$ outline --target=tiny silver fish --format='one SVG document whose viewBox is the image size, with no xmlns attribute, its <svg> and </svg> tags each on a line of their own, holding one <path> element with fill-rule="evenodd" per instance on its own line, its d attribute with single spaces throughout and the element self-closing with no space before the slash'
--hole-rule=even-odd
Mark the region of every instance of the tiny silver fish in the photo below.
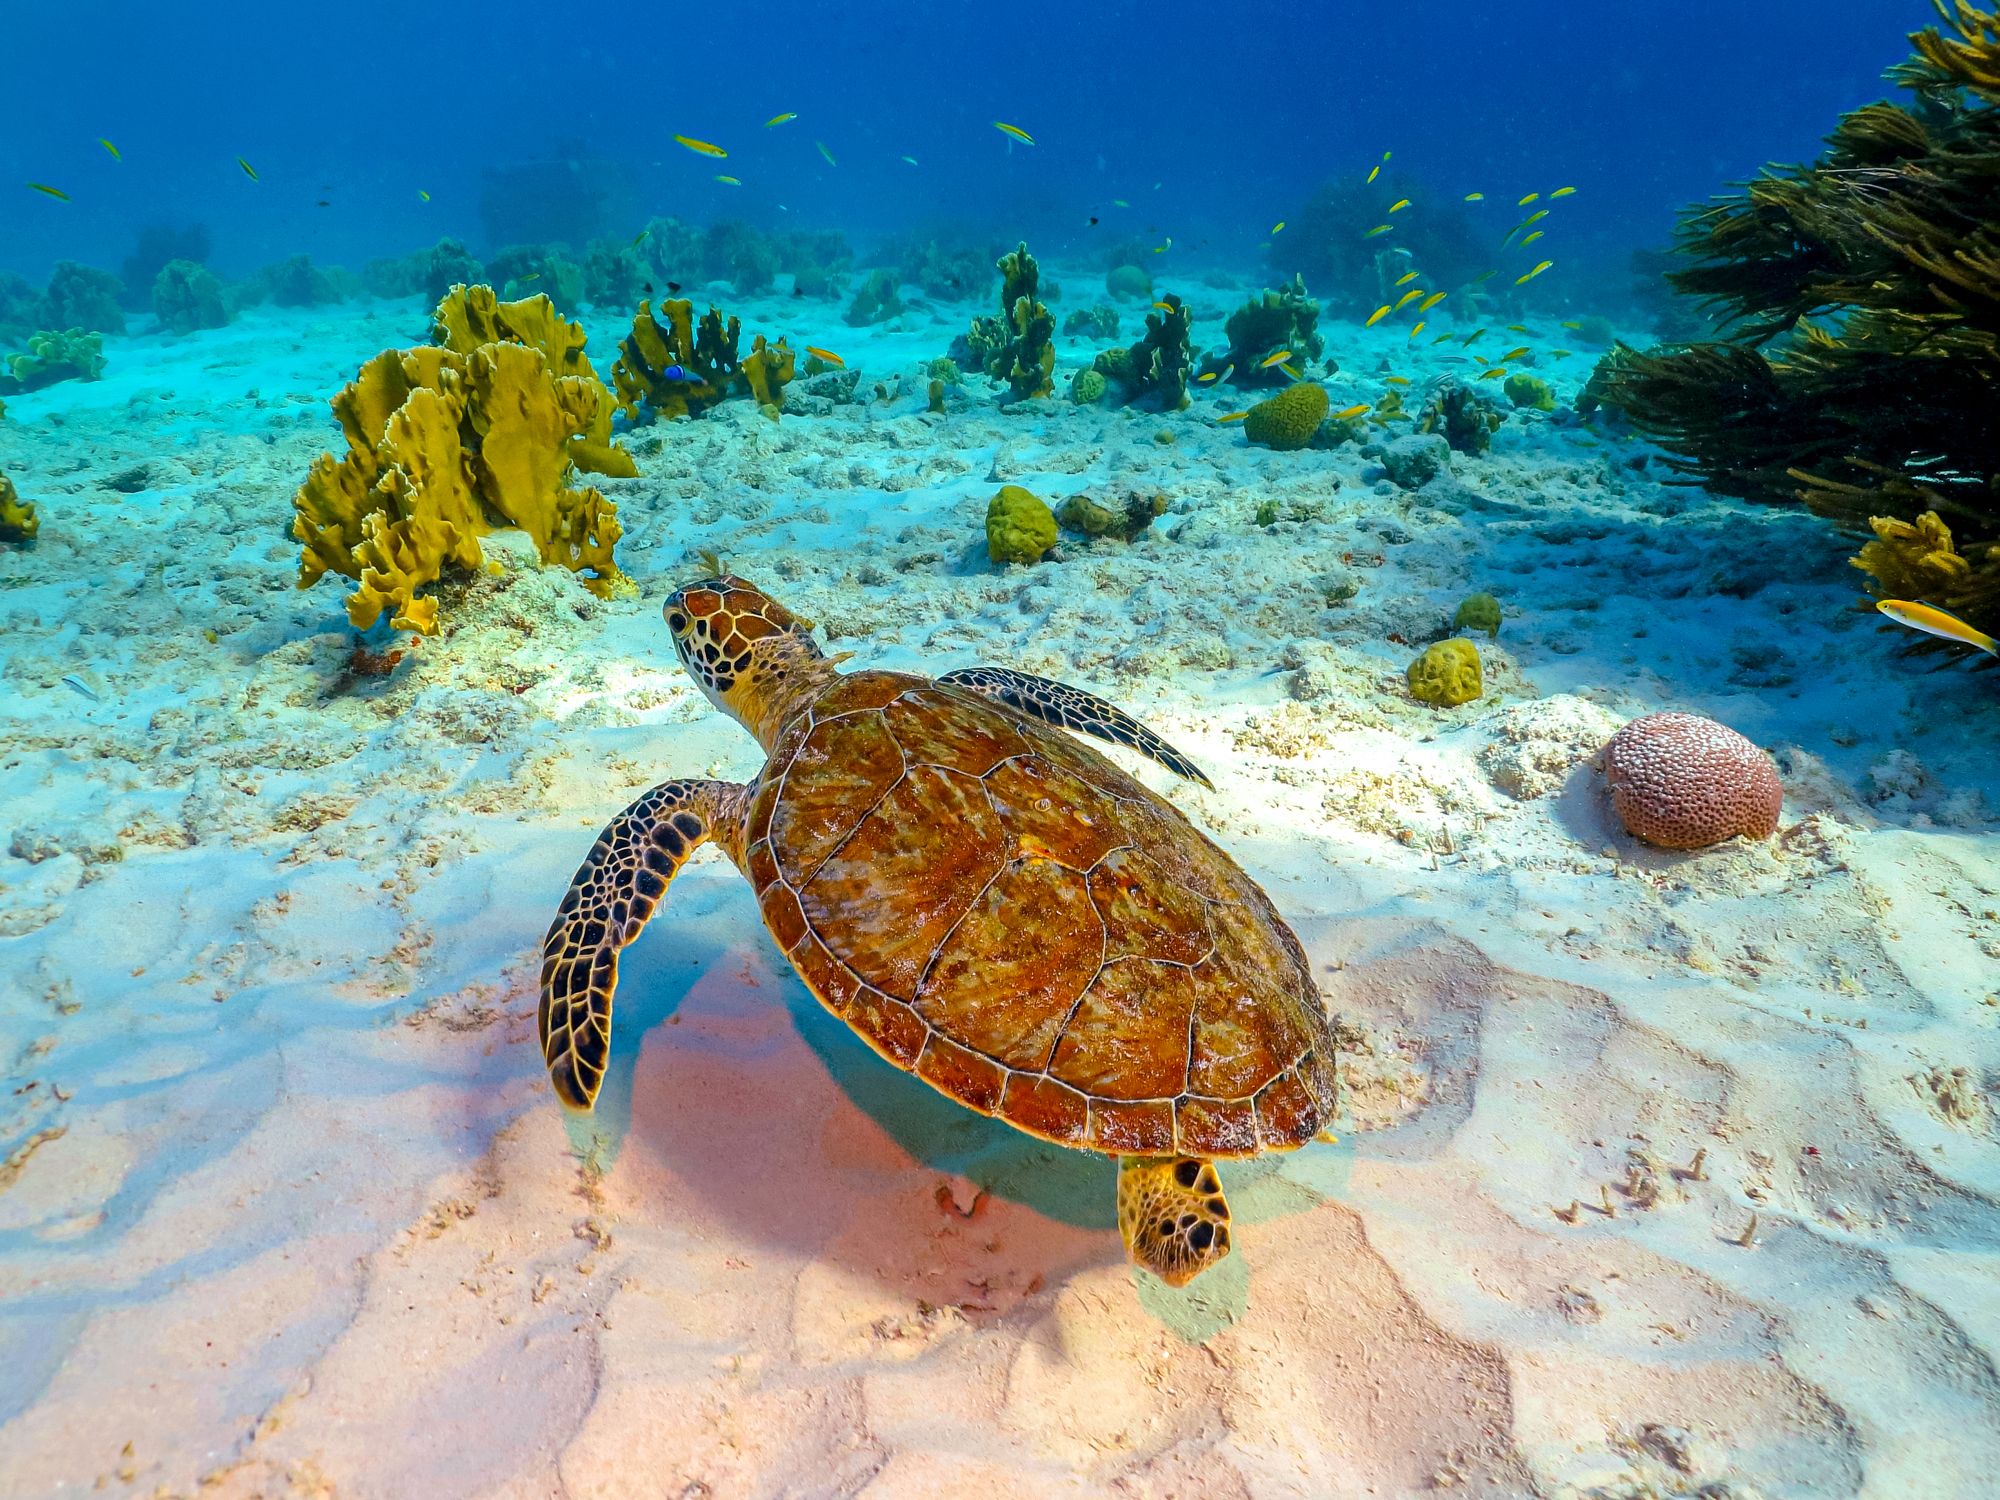
<svg viewBox="0 0 2000 1500">
<path fill-rule="evenodd" d="M 94 702 L 101 701 L 99 694 L 93 690 L 75 674 L 64 675 L 61 680 L 63 684 L 68 686 L 89 700 Z"/>
</svg>

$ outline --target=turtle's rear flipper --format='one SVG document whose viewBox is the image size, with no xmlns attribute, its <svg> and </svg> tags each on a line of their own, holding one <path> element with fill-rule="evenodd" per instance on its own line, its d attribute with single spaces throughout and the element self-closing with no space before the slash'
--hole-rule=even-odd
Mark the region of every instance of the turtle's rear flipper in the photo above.
<svg viewBox="0 0 2000 1500">
<path fill-rule="evenodd" d="M 1117 1213 L 1120 1230 L 1131 1259 L 1174 1287 L 1181 1287 L 1230 1253 L 1229 1212 L 1213 1161 L 1191 1157 L 1127 1157 L 1120 1158 L 1117 1191 Z"/>
<path fill-rule="evenodd" d="M 619 951 L 639 934 L 682 864 L 703 843 L 714 838 L 739 859 L 749 788 L 721 781 L 676 781 L 662 783 L 641 796 L 608 824 L 577 871 L 544 941 L 539 1020 L 543 1054 L 557 1095 L 570 1108 L 590 1109 L 605 1075 Z"/>
<path fill-rule="evenodd" d="M 1028 718 L 1133 749 L 1183 777 L 1212 790 L 1212 783 L 1194 763 L 1142 723 L 1114 705 L 1072 686 L 1007 668 L 981 666 L 956 670 L 936 679 L 941 684 L 962 688 L 1010 708 Z"/>
</svg>

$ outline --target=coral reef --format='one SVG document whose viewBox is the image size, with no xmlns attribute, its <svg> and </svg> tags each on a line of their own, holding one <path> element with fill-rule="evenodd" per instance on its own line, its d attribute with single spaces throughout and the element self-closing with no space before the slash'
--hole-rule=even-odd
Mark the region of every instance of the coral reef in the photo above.
<svg viewBox="0 0 2000 1500">
<path fill-rule="evenodd" d="M 1150 527 L 1154 520 L 1166 512 L 1169 503 L 1164 493 L 1146 489 L 1121 489 L 1104 494 L 1087 491 L 1071 494 L 1055 511 L 1056 520 L 1062 528 L 1091 537 L 1113 536 L 1128 542 Z"/>
<path fill-rule="evenodd" d="M 985 524 L 989 558 L 994 564 L 1037 563 L 1056 545 L 1059 535 L 1055 514 L 1045 502 L 1021 486 L 1008 484 L 1001 487 L 989 500 Z"/>
<path fill-rule="evenodd" d="M 581 470 L 613 477 L 633 477 L 638 470 L 628 452 L 612 443 L 611 431 L 614 401 L 584 351 L 587 336 L 579 323 L 562 318 L 546 294 L 502 303 L 490 286 L 453 286 L 433 312 L 432 344 L 466 356 L 492 343 L 518 343 L 541 352 L 553 377 L 579 380 L 596 392 L 587 423 L 570 440 L 569 461 Z"/>
<path fill-rule="evenodd" d="M 1242 425 L 1249 441 L 1278 450 L 1302 450 L 1311 443 L 1322 421 L 1327 417 L 1330 404 L 1325 388 L 1313 382 L 1300 382 L 1251 407 Z"/>
<path fill-rule="evenodd" d="M 435 632 L 438 600 L 418 590 L 483 564 L 478 538 L 500 523 L 526 532 L 542 560 L 585 575 L 585 587 L 606 595 L 620 580 L 612 555 L 620 533 L 615 506 L 595 489 L 568 489 L 573 439 L 591 428 L 605 399 L 601 385 L 577 375 L 557 375 L 540 347 L 500 339 L 466 351 L 434 346 L 385 351 L 368 362 L 331 403 L 349 444 L 345 455 L 322 454 L 295 497 L 294 535 L 302 544 L 299 587 L 308 587 L 330 571 L 358 580 L 347 611 L 355 628 L 368 629 L 386 612 L 394 628 Z"/>
<path fill-rule="evenodd" d="M 1150 301 L 1152 297 L 1152 281 L 1150 275 L 1138 265 L 1123 264 L 1112 267 L 1106 274 L 1105 283 L 1107 293 L 1115 299 L 1123 301 Z"/>
<path fill-rule="evenodd" d="M 783 386 L 794 377 L 794 354 L 783 340 L 771 346 L 759 335 L 748 358 L 739 359 L 740 320 L 732 316 L 725 322 L 719 310 L 711 306 L 698 325 L 693 321 L 691 301 L 670 298 L 659 306 L 665 322 L 642 300 L 612 372 L 618 405 L 630 421 L 640 421 L 648 411 L 660 419 L 698 416 L 734 393 L 752 395 L 761 407 L 782 408 Z"/>
<path fill-rule="evenodd" d="M 1406 671 L 1406 680 L 1412 696 L 1420 702 L 1441 707 L 1454 707 L 1478 699 L 1484 693 L 1482 665 L 1474 643 L 1465 638 L 1452 638 L 1432 644 L 1410 664 Z"/>
<path fill-rule="evenodd" d="M 1477 455 L 1490 449 L 1493 434 L 1505 420 L 1504 412 L 1465 383 L 1452 375 L 1434 382 L 1415 418 L 1414 430 L 1419 433 L 1437 433 L 1443 436 L 1452 451 Z"/>
<path fill-rule="evenodd" d="M 544 295 L 563 312 L 573 312 L 583 304 L 585 289 L 584 267 L 569 258 L 566 246 L 539 244 L 506 247 L 487 257 L 486 278 L 501 296 L 512 300 Z"/>
<path fill-rule="evenodd" d="M 1303 278 L 1295 276 L 1290 286 L 1264 291 L 1231 314 L 1225 325 L 1228 350 L 1203 358 L 1202 375 L 1230 369 L 1229 383 L 1245 387 L 1282 385 L 1304 373 L 1309 360 L 1320 358 L 1324 345 L 1317 329 L 1319 303 L 1307 295 Z M 1265 358 L 1281 349 L 1290 351 L 1291 376 L 1282 367 L 1264 367 Z"/>
<path fill-rule="evenodd" d="M 690 283 L 705 278 L 702 258 L 703 242 L 701 231 L 676 218 L 657 216 L 649 220 L 641 232 L 636 246 L 656 286 L 667 288 L 674 284 Z"/>
<path fill-rule="evenodd" d="M 1098 304 L 1090 308 L 1074 310 L 1064 320 L 1061 331 L 1066 335 L 1078 335 L 1100 340 L 1115 338 L 1119 332 L 1120 318 L 1116 309 L 1106 304 Z"/>
<path fill-rule="evenodd" d="M 879 259 L 895 267 L 900 284 L 917 286 L 928 296 L 942 300 L 975 301 L 985 298 L 993 277 L 994 266 L 1001 249 L 983 236 L 947 229 L 903 240 L 885 249 Z"/>
<path fill-rule="evenodd" d="M 1770 757 L 1739 733 L 1700 715 L 1672 711 L 1649 714 L 1622 727 L 1606 744 L 1604 763 L 1614 808 L 1628 832 L 1647 842 L 1670 849 L 1700 849 L 1736 835 L 1765 839 L 1776 831 L 1782 807 L 1782 786 Z"/>
<path fill-rule="evenodd" d="M 0 271 L 0 339 L 19 340 L 38 327 L 47 324 L 46 306 L 41 292 L 23 277 L 11 272 Z"/>
<path fill-rule="evenodd" d="M 101 335 L 72 327 L 62 331 L 46 330 L 35 333 L 27 340 L 27 351 L 4 359 L 5 375 L 0 377 L 0 393 L 37 390 L 67 379 L 97 380 L 102 377 L 105 362 L 101 350 Z"/>
<path fill-rule="evenodd" d="M 2000 381 L 2000 97 L 2000 15 L 1967 2 L 1944 10 L 1946 24 L 1912 34 L 1913 56 L 1890 72 L 1909 100 L 1869 104 L 1844 115 L 1812 164 L 1769 168 L 1734 193 L 1683 213 L 1676 239 L 1682 265 L 1668 280 L 1724 318 L 1726 338 L 1643 351 L 1621 347 L 1606 358 L 1601 398 L 1669 451 L 1671 466 L 1715 491 L 1769 503 L 1803 503 L 1856 531 L 1876 515 L 1906 521 L 1935 512 L 1980 549 L 2000 539 L 2000 422 L 1993 421 L 1993 392 Z M 1988 606 L 1974 623 L 2000 629 L 2000 614 Z"/>
<path fill-rule="evenodd" d="M 1038 266 L 1023 242 L 996 263 L 1003 280 L 1000 317 L 974 319 L 966 338 L 972 356 L 989 376 L 1007 382 L 1010 401 L 1049 396 L 1052 390 L 1054 318 L 1037 297 L 1040 279 Z"/>
<path fill-rule="evenodd" d="M 121 304 L 124 287 L 119 278 L 97 268 L 66 260 L 58 261 L 44 294 L 44 315 L 52 327 L 102 333 L 123 333 L 126 328 L 126 314 Z"/>
<path fill-rule="evenodd" d="M 1870 576 L 1869 591 L 1873 596 L 1928 602 L 1973 621 L 2000 620 L 2000 542 L 1977 544 L 1964 554 L 1957 551 L 1950 528 L 1936 512 L 1925 512 L 1910 522 L 1891 517 L 1871 517 L 1874 536 L 1849 563 Z M 1918 636 L 1909 643 L 1914 650 L 1943 650 L 1931 637 Z"/>
<path fill-rule="evenodd" d="M 1554 410 L 1557 404 L 1551 389 L 1546 381 L 1530 373 L 1518 371 L 1507 376 L 1503 383 L 1503 393 L 1515 409 L 1532 409 L 1546 412 Z"/>
<path fill-rule="evenodd" d="M 1479 592 L 1467 596 L 1458 606 L 1452 621 L 1452 629 L 1481 630 L 1488 634 L 1489 639 L 1497 638 L 1503 615 L 1502 607 L 1497 599 L 1489 593 Z"/>
<path fill-rule="evenodd" d="M 1167 310 L 1147 313 L 1145 336 L 1128 348 L 1105 351 L 1094 360 L 1094 369 L 1115 385 L 1121 402 L 1141 403 L 1161 411 L 1183 410 L 1188 404 L 1187 388 L 1192 367 L 1191 314 L 1178 296 L 1170 293 L 1161 299 Z"/>
<path fill-rule="evenodd" d="M 4 473 L 0 473 L 0 542 L 23 544 L 33 541 L 39 529 L 39 518 L 32 503 L 22 500 L 14 484 Z"/>
<path fill-rule="evenodd" d="M 1071 397 L 1074 403 L 1081 405 L 1095 404 L 1104 398 L 1108 390 L 1108 380 L 1104 373 L 1094 367 L 1077 371 L 1071 382 Z"/>
<path fill-rule="evenodd" d="M 582 268 L 584 300 L 596 307 L 631 307 L 643 295 L 649 269 L 637 246 L 624 239 L 598 238 L 586 247 Z"/>
<path fill-rule="evenodd" d="M 896 273 L 886 269 L 878 269 L 870 273 L 857 291 L 844 316 L 844 321 L 851 326 L 869 326 L 899 315 L 905 310 L 899 297 Z"/>
<path fill-rule="evenodd" d="M 764 234 L 743 221 L 724 219 L 711 225 L 702 237 L 700 263 L 707 279 L 727 281 L 738 296 L 745 296 L 766 290 L 772 285 L 780 264 L 777 247 Z"/>
<path fill-rule="evenodd" d="M 211 252 L 211 236 L 206 226 L 196 223 L 184 227 L 165 224 L 146 225 L 139 230 L 134 247 L 121 264 L 119 275 L 128 296 L 134 296 L 153 285 L 160 270 L 170 262 L 181 261 L 205 264 Z"/>
<path fill-rule="evenodd" d="M 343 301 L 342 287 L 333 274 L 313 266 L 308 256 L 297 254 L 263 267 L 231 288 L 231 299 L 236 307 L 255 306 L 267 301 L 282 307 L 310 307 Z"/>
<path fill-rule="evenodd" d="M 197 329 L 221 327 L 228 322 L 228 314 L 220 281 L 203 266 L 188 260 L 171 260 L 160 268 L 153 281 L 152 296 L 154 310 L 163 328 L 178 334 L 186 334 Z"/>
</svg>

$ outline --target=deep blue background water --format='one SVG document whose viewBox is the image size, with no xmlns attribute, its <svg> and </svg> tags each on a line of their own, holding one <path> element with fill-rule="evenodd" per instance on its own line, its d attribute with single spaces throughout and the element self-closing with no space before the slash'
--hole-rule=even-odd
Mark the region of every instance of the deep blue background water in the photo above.
<svg viewBox="0 0 2000 1500">
<path fill-rule="evenodd" d="M 1631 246 L 1664 242 L 1675 209 L 1772 160 L 1809 157 L 1840 111 L 1889 92 L 1880 73 L 1907 54 L 1905 34 L 1935 18 L 1924 0 L 1697 0 L 1649 5 L 1304 3 L 824 4 L 785 0 L 703 6 L 134 4 L 71 0 L 5 8 L 0 24 L 6 104 L 0 163 L 0 265 L 40 280 L 59 256 L 115 267 L 149 221 L 205 222 L 218 270 L 238 274 L 293 252 L 349 266 L 455 235 L 489 249 L 478 206 L 482 167 L 525 159 L 605 157 L 592 171 L 624 180 L 617 230 L 635 229 L 649 213 L 843 229 L 864 251 L 884 232 L 953 217 L 1009 237 L 1026 234 L 1046 258 L 1088 248 L 1093 236 L 1174 234 L 1178 254 L 1240 263 L 1322 177 L 1362 173 L 1389 148 L 1398 167 L 1441 192 L 1507 195 L 1573 182 L 1580 191 L 1565 209 L 1568 255 L 1622 264 Z M 717 163 L 673 144 L 676 131 L 726 145 L 732 155 Z M 1039 144 L 1011 147 L 992 120 L 1020 123 Z M 30 179 L 63 187 L 67 204 L 25 190 Z M 787 109 L 800 118 L 772 131 L 762 121 Z"/>
</svg>

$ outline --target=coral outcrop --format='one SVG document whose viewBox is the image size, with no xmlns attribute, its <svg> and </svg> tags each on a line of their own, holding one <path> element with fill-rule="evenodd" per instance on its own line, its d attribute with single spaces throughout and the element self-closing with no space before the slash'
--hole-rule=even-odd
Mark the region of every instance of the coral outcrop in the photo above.
<svg viewBox="0 0 2000 1500">
<path fill-rule="evenodd" d="M 1187 389 L 1192 368 L 1191 313 L 1178 296 L 1169 292 L 1161 300 L 1160 307 L 1146 315 L 1146 334 L 1129 348 L 1104 351 L 1094 362 L 1094 369 L 1112 383 L 1121 402 L 1139 404 L 1163 411 L 1183 410 L 1189 403 Z"/>
<path fill-rule="evenodd" d="M 1440 707 L 1454 707 L 1478 699 L 1484 693 L 1482 665 L 1474 643 L 1467 639 L 1454 638 L 1432 644 L 1406 669 L 1406 680 L 1412 696 L 1421 702 Z"/>
<path fill-rule="evenodd" d="M 1043 500 L 1021 486 L 1005 484 L 989 501 L 985 525 L 990 560 L 996 564 L 1031 564 L 1039 561 L 1056 545 L 1059 535 L 1055 514 Z"/>
<path fill-rule="evenodd" d="M 649 411 L 655 418 L 696 417 L 733 394 L 750 394 L 761 407 L 782 409 L 784 387 L 795 374 L 795 354 L 782 339 L 774 346 L 758 335 L 748 358 L 739 358 L 740 320 L 732 316 L 726 320 L 712 305 L 696 325 L 690 300 L 672 299 L 662 302 L 657 316 L 649 302 L 641 302 L 612 373 L 619 407 L 632 421 L 641 421 Z"/>
<path fill-rule="evenodd" d="M 1041 274 L 1024 241 L 1014 251 L 1002 256 L 996 265 L 1003 278 L 1000 317 L 975 317 L 966 338 L 972 355 L 987 375 L 1007 383 L 1010 401 L 1049 396 L 1052 390 L 1054 317 L 1037 298 Z"/>
<path fill-rule="evenodd" d="M 4 359 L 5 375 L 0 377 L 0 393 L 37 390 L 70 378 L 94 381 L 102 377 L 105 361 L 101 351 L 102 339 L 97 333 L 71 328 L 64 330 L 43 330 L 28 338 L 26 351 Z"/>
<path fill-rule="evenodd" d="M 1228 383 L 1245 387 L 1282 385 L 1304 374 L 1309 361 L 1319 358 L 1325 345 L 1317 330 L 1319 303 L 1307 295 L 1303 278 L 1296 275 L 1288 286 L 1264 291 L 1233 312 L 1225 323 L 1226 351 L 1205 357 L 1200 370 L 1203 375 L 1229 370 Z M 1265 367 L 1266 358 L 1282 349 L 1290 353 L 1291 375 L 1279 366 Z"/>
<path fill-rule="evenodd" d="M 1614 808 L 1628 831 L 1644 841 L 1670 849 L 1700 849 L 1737 835 L 1764 839 L 1776 832 L 1782 807 L 1782 786 L 1770 757 L 1741 734 L 1701 715 L 1672 711 L 1649 714 L 1622 727 L 1606 744 L 1604 763 Z"/>
<path fill-rule="evenodd" d="M 0 474 L 0 543 L 23 544 L 33 541 L 39 529 L 39 518 L 33 505 L 23 500 L 11 480 L 5 474 Z"/>
<path fill-rule="evenodd" d="M 1911 34 L 1913 55 L 1888 75 L 1909 97 L 1866 105 L 1842 117 L 1817 161 L 1768 169 L 1735 192 L 1681 216 L 1672 284 L 1725 320 L 1725 337 L 1643 351 L 1618 347 L 1603 364 L 1602 399 L 1669 451 L 1672 466 L 1712 490 L 1766 503 L 1799 502 L 1857 532 L 1875 516 L 1909 522 L 1933 512 L 1962 534 L 1968 557 L 2000 540 L 2000 423 L 1993 416 L 2000 366 L 2000 11 L 1960 1 L 1942 8 L 1946 23 Z M 1988 631 L 2000 629 L 2000 592 L 1987 594 L 1967 618 Z"/>
<path fill-rule="evenodd" d="M 1313 382 L 1300 382 L 1250 408 L 1242 426 L 1249 441 L 1278 450 L 1298 450 L 1309 446 L 1329 411 L 1330 402 L 1325 388 Z"/>
<path fill-rule="evenodd" d="M 65 260 L 56 263 L 44 296 L 44 313 L 53 327 L 99 333 L 123 333 L 126 329 L 126 314 L 121 303 L 124 287 L 118 277 L 97 268 Z"/>
<path fill-rule="evenodd" d="M 896 272 L 885 269 L 878 269 L 870 273 L 860 286 L 844 316 L 844 321 L 851 326 L 869 326 L 899 315 L 905 310 L 900 298 Z"/>
<path fill-rule="evenodd" d="M 159 270 L 152 282 L 152 299 L 154 310 L 163 328 L 178 334 L 185 334 L 199 329 L 222 327 L 229 321 L 222 286 L 217 277 L 200 264 L 184 260 L 171 260 Z"/>
<path fill-rule="evenodd" d="M 1488 593 L 1480 592 L 1467 596 L 1458 606 L 1452 621 L 1452 628 L 1485 631 L 1490 639 L 1497 638 L 1503 616 L 1502 606 L 1495 596 Z"/>
<path fill-rule="evenodd" d="M 577 571 L 591 591 L 607 595 L 621 580 L 612 553 L 620 532 L 615 506 L 594 488 L 569 488 L 577 437 L 593 429 L 607 394 L 594 377 L 561 373 L 535 343 L 497 338 L 460 349 L 435 345 L 381 352 L 331 403 L 348 443 L 344 455 L 322 454 L 295 497 L 294 535 L 302 545 L 299 587 L 308 587 L 330 571 L 357 581 L 347 612 L 356 628 L 367 629 L 386 613 L 395 628 L 431 633 L 437 629 L 437 598 L 420 592 L 452 573 L 470 572 L 484 562 L 478 538 L 500 525 L 526 532 L 542 561 Z M 465 311 L 463 298 L 454 313 L 440 307 L 439 327 Z"/>
</svg>

